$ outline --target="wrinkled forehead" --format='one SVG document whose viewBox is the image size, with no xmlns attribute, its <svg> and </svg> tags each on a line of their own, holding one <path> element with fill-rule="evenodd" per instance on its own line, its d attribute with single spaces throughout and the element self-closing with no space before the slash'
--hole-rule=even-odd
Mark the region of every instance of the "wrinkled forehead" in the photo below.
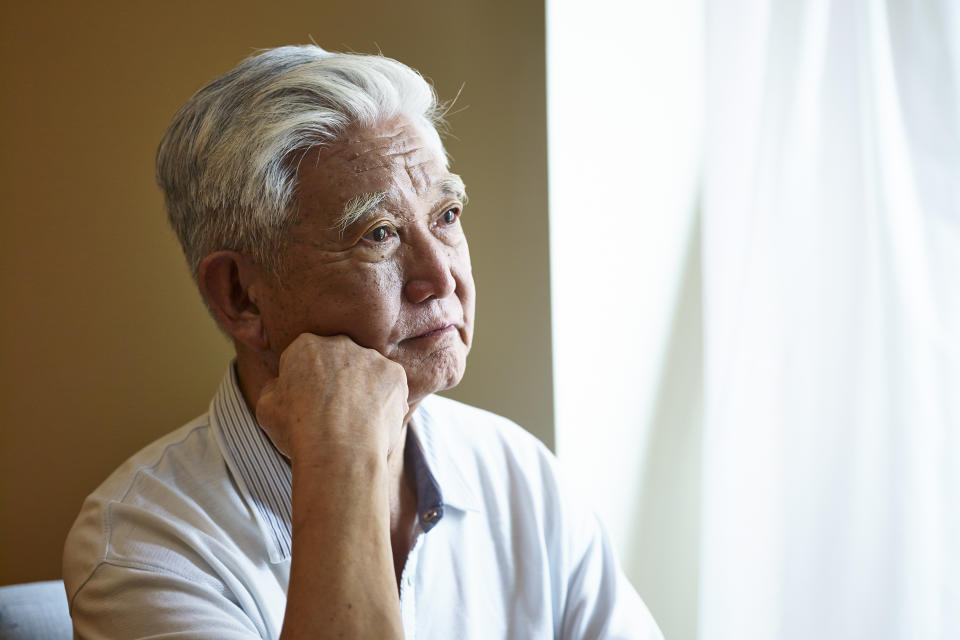
<svg viewBox="0 0 960 640">
<path fill-rule="evenodd" d="M 437 178 L 447 174 L 442 149 L 417 127 L 404 117 L 372 127 L 355 126 L 347 130 L 340 140 L 330 145 L 312 150 L 304 156 L 298 169 L 300 204 L 326 205 L 334 210 L 342 210 L 343 205 L 361 193 L 407 191 L 407 195 L 425 196 L 434 186 Z"/>
<path fill-rule="evenodd" d="M 329 148 L 328 159 L 342 162 L 355 173 L 361 173 L 383 167 L 392 167 L 394 162 L 409 167 L 414 167 L 431 162 L 443 163 L 442 150 L 435 148 L 426 132 L 405 118 L 400 118 L 374 127 L 353 127 L 347 130 L 338 143 Z"/>
</svg>

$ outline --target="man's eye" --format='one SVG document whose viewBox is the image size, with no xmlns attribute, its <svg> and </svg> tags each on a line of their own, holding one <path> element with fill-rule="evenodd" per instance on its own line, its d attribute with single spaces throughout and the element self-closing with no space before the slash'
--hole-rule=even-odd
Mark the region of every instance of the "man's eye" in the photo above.
<svg viewBox="0 0 960 640">
<path fill-rule="evenodd" d="M 382 225 L 365 234 L 364 238 L 375 243 L 380 243 L 384 242 L 395 235 L 395 231 L 390 225 Z"/>
<path fill-rule="evenodd" d="M 454 223 L 457 219 L 459 215 L 460 211 L 458 208 L 452 208 L 443 213 L 441 217 L 444 223 L 449 225 Z"/>
</svg>

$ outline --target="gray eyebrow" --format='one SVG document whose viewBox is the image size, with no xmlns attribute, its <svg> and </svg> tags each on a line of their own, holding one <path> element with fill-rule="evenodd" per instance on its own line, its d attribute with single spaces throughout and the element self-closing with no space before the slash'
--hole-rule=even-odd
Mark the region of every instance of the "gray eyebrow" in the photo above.
<svg viewBox="0 0 960 640">
<path fill-rule="evenodd" d="M 348 227 L 381 205 L 388 196 L 387 192 L 374 192 L 358 195 L 352 199 L 345 205 L 343 214 L 336 221 L 336 225 L 341 237 Z"/>
<path fill-rule="evenodd" d="M 440 190 L 444 195 L 453 197 L 459 200 L 466 206 L 468 199 L 464 182 L 459 175 L 451 173 L 448 176 L 441 180 L 438 184 Z"/>
<path fill-rule="evenodd" d="M 387 192 L 373 192 L 357 195 L 346 204 L 343 212 L 334 223 L 342 237 L 348 227 L 377 208 L 389 197 Z M 456 198 L 466 205 L 468 200 L 464 183 L 459 175 L 451 173 L 437 183 L 439 190 L 444 196 Z"/>
</svg>

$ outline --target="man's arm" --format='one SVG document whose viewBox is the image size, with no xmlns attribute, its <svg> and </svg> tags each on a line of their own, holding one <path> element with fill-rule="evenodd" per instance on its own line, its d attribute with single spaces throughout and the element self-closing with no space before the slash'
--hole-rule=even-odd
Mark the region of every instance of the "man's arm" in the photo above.
<svg viewBox="0 0 960 640">
<path fill-rule="evenodd" d="M 304 638 L 403 638 L 391 545 L 389 500 L 391 476 L 387 455 L 398 447 L 407 405 L 406 377 L 403 368 L 374 351 L 360 347 L 344 336 L 325 338 L 305 334 L 296 339 L 282 354 L 278 377 L 266 385 L 257 403 L 257 418 L 279 449 L 291 459 L 293 478 L 292 496 L 293 540 L 288 597 L 281 637 L 285 640 Z"/>
<path fill-rule="evenodd" d="M 622 571 L 615 557 L 612 546 L 596 517 L 591 514 L 585 514 L 582 527 L 572 545 L 574 564 L 567 583 L 567 597 L 559 638 L 574 640 L 582 638 L 640 640 L 663 640 L 663 636 L 648 609 Z"/>
</svg>

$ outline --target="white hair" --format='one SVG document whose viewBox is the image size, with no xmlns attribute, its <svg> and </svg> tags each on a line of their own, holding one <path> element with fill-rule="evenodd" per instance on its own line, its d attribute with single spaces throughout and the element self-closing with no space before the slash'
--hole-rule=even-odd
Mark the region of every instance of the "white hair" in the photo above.
<svg viewBox="0 0 960 640">
<path fill-rule="evenodd" d="M 282 233 L 295 208 L 297 165 L 308 150 L 335 142 L 351 125 L 371 126 L 398 116 L 408 117 L 447 162 L 437 128 L 443 122 L 434 90 L 416 71 L 393 59 L 378 55 L 333 53 L 310 45 L 278 47 L 256 54 L 199 90 L 175 115 L 157 152 L 157 180 L 164 193 L 169 219 L 181 243 L 194 278 L 204 257 L 217 250 L 243 251 L 276 273 Z"/>
</svg>

